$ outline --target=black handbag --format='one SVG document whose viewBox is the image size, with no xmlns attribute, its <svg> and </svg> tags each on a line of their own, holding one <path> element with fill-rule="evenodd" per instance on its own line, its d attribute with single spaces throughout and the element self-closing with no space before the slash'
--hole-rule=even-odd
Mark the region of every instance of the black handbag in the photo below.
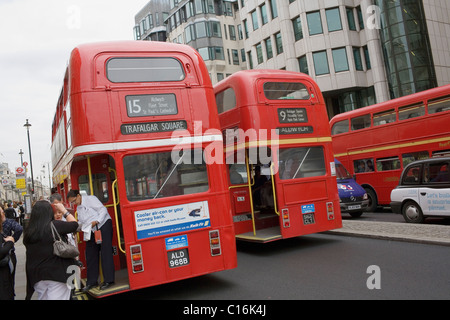
<svg viewBox="0 0 450 320">
<path fill-rule="evenodd" d="M 53 254 L 62 258 L 75 258 L 80 255 L 78 248 L 74 246 L 63 241 L 62 240 L 53 223 L 51 223 L 51 228 L 54 241 L 53 246 Z M 55 235 L 56 232 L 57 238 Z"/>
</svg>

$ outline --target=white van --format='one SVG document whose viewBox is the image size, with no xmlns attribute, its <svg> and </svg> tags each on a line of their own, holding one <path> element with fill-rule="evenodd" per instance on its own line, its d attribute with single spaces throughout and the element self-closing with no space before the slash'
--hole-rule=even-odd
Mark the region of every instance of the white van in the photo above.
<svg viewBox="0 0 450 320">
<path fill-rule="evenodd" d="M 422 223 L 427 216 L 431 216 L 450 217 L 450 156 L 417 161 L 410 164 L 404 169 L 398 186 L 391 193 L 391 207 L 393 212 L 402 214 L 407 223 Z"/>
</svg>

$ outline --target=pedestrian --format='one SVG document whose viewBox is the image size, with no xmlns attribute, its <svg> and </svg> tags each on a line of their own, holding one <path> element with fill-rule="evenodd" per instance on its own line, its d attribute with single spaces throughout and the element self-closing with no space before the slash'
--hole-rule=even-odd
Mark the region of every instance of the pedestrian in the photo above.
<svg viewBox="0 0 450 320">
<path fill-rule="evenodd" d="M 1 234 L 0 247 L 0 300 L 14 300 L 14 280 L 13 275 L 15 267 L 13 265 L 10 260 L 10 253 L 14 248 L 14 238 L 10 236 L 6 236 L 3 232 L 2 224 L 0 222 L 0 236 Z M 3 217 L 4 215 L 3 209 L 0 206 L 0 208 Z"/>
<path fill-rule="evenodd" d="M 8 202 L 7 205 L 7 207 L 4 212 L 5 212 L 5 214 L 7 219 L 15 219 L 16 217 L 16 211 L 12 207 L 11 203 Z"/>
<path fill-rule="evenodd" d="M 45 200 L 40 200 L 35 203 L 32 210 L 30 220 L 27 228 L 24 234 L 24 244 L 26 248 L 26 262 L 27 292 L 26 299 L 30 300 L 35 290 L 38 294 L 38 300 L 70 300 L 71 289 L 68 283 L 68 279 L 73 273 L 70 267 L 77 264 L 75 260 L 62 258 L 53 254 L 53 245 L 54 241 L 50 225 L 52 222 L 64 242 L 67 242 L 67 235 L 76 231 L 78 227 L 78 224 L 73 216 L 66 210 L 62 204 L 54 204 L 56 210 L 62 212 L 67 222 L 54 220 L 54 212 L 50 203 Z"/>
<path fill-rule="evenodd" d="M 23 228 L 16 220 L 10 219 L 6 219 L 5 213 L 0 206 L 0 222 L 2 226 L 2 236 L 11 236 L 14 238 L 14 242 L 17 243 L 19 240 L 23 232 Z M 10 259 L 13 266 L 13 270 L 12 274 L 13 286 L 15 282 L 15 273 L 17 262 L 17 258 L 15 252 L 15 247 L 10 252 Z"/>
<path fill-rule="evenodd" d="M 70 190 L 67 195 L 67 198 L 70 203 L 77 205 L 78 219 L 81 225 L 81 229 L 84 233 L 84 239 L 86 242 L 86 257 L 87 279 L 85 288 L 82 290 L 85 292 L 98 285 L 99 269 L 99 252 L 101 257 L 102 270 L 104 281 L 100 286 L 100 290 L 104 290 L 114 284 L 115 278 L 115 274 L 113 257 L 112 238 L 113 236 L 112 221 L 105 206 L 100 201 L 96 196 L 81 195 L 79 190 Z M 102 238 L 102 243 L 97 245 L 93 232 L 100 229 Z"/>
<path fill-rule="evenodd" d="M 23 225 L 23 220 L 25 216 L 25 210 L 23 206 L 23 203 L 21 202 L 18 203 L 20 214 L 19 221 L 20 225 L 24 226 Z"/>
</svg>

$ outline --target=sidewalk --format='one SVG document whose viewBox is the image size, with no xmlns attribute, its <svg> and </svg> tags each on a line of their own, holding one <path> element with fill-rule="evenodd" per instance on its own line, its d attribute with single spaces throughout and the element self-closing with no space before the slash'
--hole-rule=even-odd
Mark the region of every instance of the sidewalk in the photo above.
<svg viewBox="0 0 450 320">
<path fill-rule="evenodd" d="M 394 222 L 381 222 L 367 221 L 343 220 L 343 228 L 326 232 L 332 234 L 366 237 L 381 239 L 403 241 L 421 243 L 433 244 L 450 246 L 450 226 L 441 225 L 413 224 Z"/>
<path fill-rule="evenodd" d="M 26 255 L 26 249 L 22 242 L 23 238 L 23 234 L 17 243 L 15 243 L 15 251 L 17 259 L 16 271 L 15 278 L 15 291 L 16 295 L 15 300 L 25 300 L 26 294 L 26 282 L 27 284 L 26 277 L 25 269 Z M 37 294 L 34 294 L 32 300 L 37 300 Z"/>
<path fill-rule="evenodd" d="M 343 220 L 343 228 L 325 232 L 330 234 L 356 236 L 392 240 L 441 245 L 450 246 L 450 226 L 419 224 L 411 224 L 395 222 L 379 222 L 367 221 Z M 25 247 L 22 242 L 22 238 L 15 244 L 17 258 L 16 283 L 15 287 L 16 295 L 16 300 L 24 300 L 26 295 L 25 255 Z M 33 294 L 33 300 L 37 300 L 37 294 Z"/>
</svg>

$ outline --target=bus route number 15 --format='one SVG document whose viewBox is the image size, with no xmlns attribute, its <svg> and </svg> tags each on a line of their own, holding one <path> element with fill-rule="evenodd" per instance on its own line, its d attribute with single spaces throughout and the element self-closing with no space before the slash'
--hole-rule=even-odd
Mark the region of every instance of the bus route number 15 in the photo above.
<svg viewBox="0 0 450 320">
<path fill-rule="evenodd" d="M 129 115 L 136 114 L 140 114 L 142 110 L 141 106 L 138 104 L 140 103 L 140 99 L 131 99 L 129 100 L 128 101 L 128 113 Z"/>
</svg>

